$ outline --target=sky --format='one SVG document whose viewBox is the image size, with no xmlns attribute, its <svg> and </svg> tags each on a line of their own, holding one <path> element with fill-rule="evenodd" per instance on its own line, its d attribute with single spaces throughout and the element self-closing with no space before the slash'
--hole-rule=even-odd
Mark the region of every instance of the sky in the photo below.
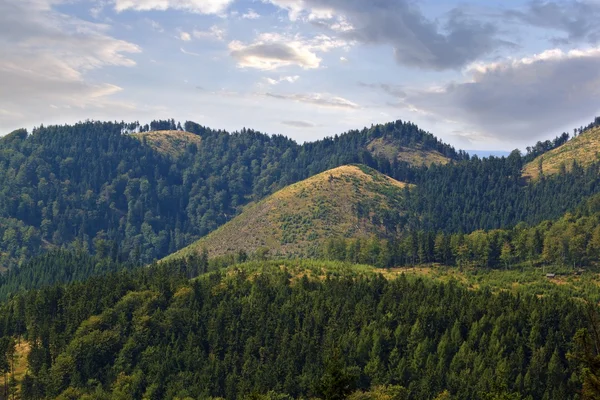
<svg viewBox="0 0 600 400">
<path fill-rule="evenodd" d="M 508 150 L 527 146 L 591 122 L 600 111 L 600 0 L 563 1 L 495 0 L 121 0 L 0 0 L 0 136 L 22 127 L 69 123 L 87 119 L 149 122 L 154 119 L 190 120 L 215 129 L 238 130 L 245 127 L 271 134 L 284 134 L 301 143 L 376 124 L 397 120 L 410 121 L 461 149 Z"/>
</svg>

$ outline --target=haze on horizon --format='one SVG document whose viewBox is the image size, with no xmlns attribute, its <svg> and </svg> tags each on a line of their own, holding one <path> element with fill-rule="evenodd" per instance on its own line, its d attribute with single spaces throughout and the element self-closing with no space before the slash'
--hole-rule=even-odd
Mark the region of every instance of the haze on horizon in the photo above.
<svg viewBox="0 0 600 400">
<path fill-rule="evenodd" d="M 234 130 L 246 127 L 269 133 L 281 133 L 302 143 L 376 123 L 399 119 L 412 121 L 458 148 L 510 151 L 589 123 L 599 111 L 600 51 L 599 2 L 595 0 L 541 1 L 509 1 L 303 0 L 1 0 L 0 11 L 0 135 L 17 128 L 90 119 L 138 121 L 166 118 L 190 120 L 215 128 Z"/>
</svg>

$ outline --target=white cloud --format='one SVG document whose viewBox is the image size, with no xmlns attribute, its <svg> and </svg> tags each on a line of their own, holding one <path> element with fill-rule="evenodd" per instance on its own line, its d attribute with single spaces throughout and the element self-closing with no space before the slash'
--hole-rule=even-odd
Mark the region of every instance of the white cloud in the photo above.
<svg viewBox="0 0 600 400">
<path fill-rule="evenodd" d="M 313 93 L 303 94 L 299 93 L 291 94 L 285 94 L 265 93 L 264 95 L 271 98 L 285 100 L 289 100 L 301 103 L 305 103 L 327 108 L 352 109 L 356 110 L 361 108 L 360 105 L 342 97 L 333 95 L 326 93 Z"/>
<path fill-rule="evenodd" d="M 152 29 L 160 33 L 164 32 L 164 29 L 161 24 L 154 20 L 150 19 L 149 19 L 144 20 L 149 24 Z"/>
<path fill-rule="evenodd" d="M 245 19 L 251 19 L 249 20 L 259 19 L 260 17 L 260 15 L 258 13 L 251 9 L 249 9 L 246 13 L 242 15 L 242 18 Z"/>
<path fill-rule="evenodd" d="M 194 56 L 200 56 L 200 54 L 188 51 L 183 48 L 180 48 L 180 51 L 184 54 Z"/>
<path fill-rule="evenodd" d="M 262 0 L 265 2 L 273 4 L 287 11 L 290 20 L 295 21 L 301 18 L 306 20 L 329 19 L 333 18 L 334 9 L 325 5 L 321 6 L 314 4 L 308 4 L 308 2 L 303 0 Z"/>
<path fill-rule="evenodd" d="M 269 78 L 265 78 L 266 81 L 271 85 L 277 85 L 284 82 L 290 83 L 294 83 L 300 79 L 300 76 L 296 75 L 294 76 L 284 76 L 277 79 Z"/>
<path fill-rule="evenodd" d="M 566 52 L 556 49 L 520 59 L 511 59 L 500 62 L 472 64 L 466 71 L 467 76 L 464 82 L 452 83 L 423 90 L 416 90 L 386 85 L 379 87 L 397 98 L 400 106 L 429 115 L 434 115 L 448 122 L 463 126 L 465 131 L 476 132 L 480 135 L 519 141 L 530 141 L 550 133 L 557 133 L 591 119 L 600 111 L 600 47 Z"/>
<path fill-rule="evenodd" d="M 305 69 L 314 69 L 320 66 L 322 60 L 316 52 L 327 52 L 336 48 L 350 46 L 347 42 L 331 38 L 325 35 L 320 35 L 310 39 L 305 39 L 299 35 L 293 36 L 287 36 L 276 33 L 262 33 L 253 43 L 245 44 L 239 41 L 232 41 L 229 45 L 230 55 L 238 61 L 238 66 L 242 68 L 253 68 L 263 70 L 272 70 L 288 66 L 298 66 Z"/>
<path fill-rule="evenodd" d="M 162 11 L 169 9 L 179 10 L 201 14 L 223 14 L 234 0 L 114 0 L 115 10 L 119 12 L 128 10 L 143 11 L 157 10 Z"/>
<path fill-rule="evenodd" d="M 92 109 L 112 107 L 115 103 L 109 97 L 121 91 L 120 87 L 107 83 L 88 80 L 86 73 L 108 66 L 131 67 L 136 64 L 128 55 L 142 50 L 132 43 L 116 39 L 106 34 L 107 26 L 88 22 L 53 11 L 51 1 L 33 0 L 5 0 L 0 5 L 0 51 L 3 56 L 0 61 L 0 108 L 6 111 L 0 115 L 0 125 L 4 128 L 21 126 L 45 116 L 63 113 L 65 109 L 87 109 L 91 115 Z M 52 110 L 50 103 L 61 111 Z"/>
<path fill-rule="evenodd" d="M 213 39 L 221 41 L 225 39 L 227 32 L 223 29 L 216 26 L 212 26 L 208 31 L 204 31 L 194 30 L 193 33 L 193 37 L 200 39 Z"/>
<path fill-rule="evenodd" d="M 181 32 L 180 33 L 180 40 L 185 41 L 191 41 L 191 35 L 188 33 L 183 31 Z"/>
</svg>

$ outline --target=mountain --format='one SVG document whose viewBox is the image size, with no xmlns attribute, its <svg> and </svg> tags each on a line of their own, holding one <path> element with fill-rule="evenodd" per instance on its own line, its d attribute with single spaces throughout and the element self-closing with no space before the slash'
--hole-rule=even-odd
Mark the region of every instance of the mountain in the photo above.
<svg viewBox="0 0 600 400">
<path fill-rule="evenodd" d="M 211 257 L 240 252 L 253 253 L 262 248 L 267 248 L 272 254 L 288 256 L 298 256 L 315 255 L 325 239 L 337 237 L 354 238 L 358 237 L 367 238 L 371 235 L 382 236 L 392 236 L 396 234 L 395 229 L 402 210 L 402 197 L 408 185 L 388 177 L 370 168 L 360 165 L 347 165 L 327 171 L 285 188 L 257 203 L 249 206 L 238 216 L 223 226 L 199 241 L 169 257 L 176 258 L 200 252 L 206 247 Z"/>
<path fill-rule="evenodd" d="M 530 180 L 536 180 L 540 178 L 540 175 L 546 176 L 550 176 L 571 170 L 574 163 L 583 168 L 587 167 L 600 161 L 600 126 L 593 126 L 560 146 L 541 155 L 525 165 L 523 169 L 523 177 Z"/>
</svg>

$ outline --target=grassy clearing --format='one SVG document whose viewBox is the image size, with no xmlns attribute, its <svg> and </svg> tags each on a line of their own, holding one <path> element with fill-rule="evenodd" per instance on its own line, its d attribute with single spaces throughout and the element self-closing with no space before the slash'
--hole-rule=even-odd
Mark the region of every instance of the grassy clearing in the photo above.
<svg viewBox="0 0 600 400">
<path fill-rule="evenodd" d="M 424 150 L 418 145 L 413 148 L 409 148 L 403 147 L 396 143 L 392 139 L 386 138 L 376 138 L 367 145 L 367 150 L 376 156 L 383 156 L 391 161 L 395 159 L 406 162 L 416 166 L 437 164 L 444 165 L 450 162 L 450 160 L 442 154 L 434 150 Z"/>
<path fill-rule="evenodd" d="M 588 166 L 593 163 L 600 161 L 600 127 L 596 127 L 588 130 L 563 145 L 540 156 L 525 166 L 523 172 L 523 177 L 532 180 L 537 180 L 540 176 L 540 162 L 541 164 L 541 170 L 545 176 L 556 174 L 560 172 L 563 167 L 568 172 L 572 167 L 573 161 L 584 167 Z"/>
<path fill-rule="evenodd" d="M 451 280 L 457 281 L 471 289 L 478 290 L 486 288 L 495 293 L 506 291 L 514 293 L 527 293 L 541 296 L 556 292 L 565 293 L 574 298 L 588 299 L 600 303 L 600 274 L 596 270 L 584 272 L 580 275 L 574 274 L 572 270 L 559 268 L 529 268 L 506 270 L 497 270 L 473 268 L 460 270 L 454 267 L 436 266 L 392 269 L 382 273 L 387 277 L 392 278 L 401 274 L 412 276 L 426 277 L 438 281 L 447 282 Z M 547 278 L 546 273 L 551 271 L 556 273 L 555 278 Z"/>
<path fill-rule="evenodd" d="M 406 185 L 364 166 L 341 166 L 285 188 L 259 203 L 248 206 L 242 214 L 206 237 L 168 258 L 176 258 L 198 252 L 206 247 L 212 257 L 235 253 L 242 250 L 250 254 L 261 248 L 268 248 L 272 256 L 307 256 L 314 257 L 323 240 L 332 237 L 368 237 L 372 235 L 386 235 L 385 228 L 372 220 L 375 214 L 384 210 L 402 210 L 401 198 Z"/>
<path fill-rule="evenodd" d="M 354 278 L 381 275 L 389 280 L 397 279 L 402 276 L 410 280 L 415 279 L 423 279 L 430 282 L 438 282 L 445 283 L 454 282 L 471 290 L 488 290 L 493 293 L 509 292 L 515 294 L 526 294 L 540 297 L 555 294 L 561 294 L 577 299 L 583 299 L 587 301 L 600 302 L 600 273 L 596 271 L 587 271 L 580 275 L 575 275 L 569 270 L 556 270 L 557 274 L 556 278 L 550 279 L 546 278 L 544 269 L 538 268 L 532 268 L 508 270 L 466 269 L 437 265 L 400 268 L 380 269 L 365 265 L 357 265 L 337 261 L 305 260 L 289 260 L 255 261 L 228 267 L 225 271 L 227 276 L 232 277 L 242 274 L 252 279 L 259 275 L 275 271 L 283 271 L 288 273 L 292 284 L 297 282 L 305 277 L 311 280 L 322 280 L 335 277 L 345 277 Z"/>
<path fill-rule="evenodd" d="M 131 135 L 141 140 L 145 140 L 147 144 L 151 146 L 161 153 L 169 155 L 173 157 L 177 157 L 184 153 L 189 144 L 194 144 L 199 146 L 201 143 L 201 137 L 192 133 L 180 131 L 152 131 L 133 134 Z"/>
<path fill-rule="evenodd" d="M 27 358 L 31 349 L 30 345 L 27 341 L 21 340 L 17 340 L 15 348 L 14 363 L 13 365 L 14 369 L 12 376 L 13 376 L 16 384 L 16 391 L 13 397 L 12 393 L 8 398 L 20 399 L 20 391 L 21 383 L 28 370 Z M 5 394 L 5 384 L 4 377 L 0 377 L 0 400 L 6 399 Z M 10 375 L 6 376 L 10 378 Z"/>
</svg>

